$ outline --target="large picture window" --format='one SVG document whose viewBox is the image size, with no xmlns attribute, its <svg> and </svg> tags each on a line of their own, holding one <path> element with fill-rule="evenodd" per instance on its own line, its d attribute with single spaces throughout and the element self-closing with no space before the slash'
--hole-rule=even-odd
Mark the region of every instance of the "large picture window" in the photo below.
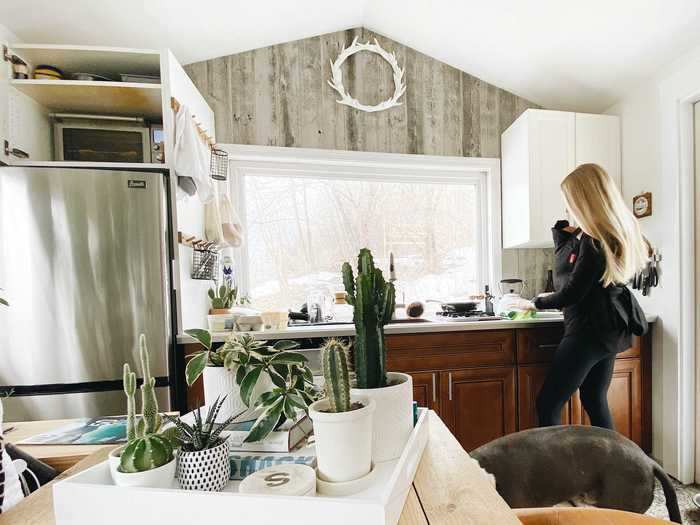
<svg viewBox="0 0 700 525">
<path fill-rule="evenodd" d="M 447 175 L 438 169 L 405 174 L 400 170 L 369 170 L 279 169 L 271 164 L 269 170 L 257 165 L 252 169 L 236 169 L 235 191 L 246 231 L 246 242 L 238 257 L 240 283 L 258 308 L 298 309 L 310 294 L 330 294 L 342 290 L 341 265 L 345 260 L 355 266 L 357 253 L 363 246 L 371 249 L 377 263 L 388 279 L 389 257 L 393 252 L 397 279 L 397 302 L 431 299 L 463 298 L 480 291 L 493 275 L 489 268 L 488 189 L 486 172 L 476 170 Z"/>
</svg>

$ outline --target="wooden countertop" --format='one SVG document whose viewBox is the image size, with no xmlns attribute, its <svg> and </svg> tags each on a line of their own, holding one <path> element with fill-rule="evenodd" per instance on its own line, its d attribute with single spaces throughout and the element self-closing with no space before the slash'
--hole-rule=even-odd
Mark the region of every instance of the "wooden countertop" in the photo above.
<svg viewBox="0 0 700 525">
<path fill-rule="evenodd" d="M 431 411 L 430 417 L 429 440 L 404 507 L 399 523 L 401 525 L 459 524 L 482 525 L 521 525 L 515 514 L 490 484 L 484 482 L 482 473 L 436 414 Z M 31 495 L 20 504 L 0 517 L 0 525 L 54 525 L 52 489 L 50 484 Z M 89 456 L 61 475 L 59 479 L 76 473 L 104 460 L 108 453 L 108 447 L 103 448 Z"/>
<path fill-rule="evenodd" d="M 59 472 L 65 471 L 80 461 L 96 452 L 113 448 L 113 445 L 15 445 L 20 449 L 54 468 Z M 59 428 L 75 421 L 74 419 L 7 423 L 3 424 L 5 429 L 12 429 L 3 436 L 9 442 L 15 444 L 24 439 Z"/>
</svg>

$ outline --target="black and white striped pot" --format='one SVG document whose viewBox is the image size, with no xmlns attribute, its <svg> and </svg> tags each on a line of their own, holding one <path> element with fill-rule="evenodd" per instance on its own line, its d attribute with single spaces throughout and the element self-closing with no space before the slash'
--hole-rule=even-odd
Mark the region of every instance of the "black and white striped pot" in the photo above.
<svg viewBox="0 0 700 525">
<path fill-rule="evenodd" d="M 228 440 L 226 440 L 216 447 L 206 450 L 190 452 L 181 449 L 178 456 L 177 475 L 181 488 L 186 490 L 205 491 L 221 491 L 229 481 L 230 473 L 229 446 Z"/>
</svg>

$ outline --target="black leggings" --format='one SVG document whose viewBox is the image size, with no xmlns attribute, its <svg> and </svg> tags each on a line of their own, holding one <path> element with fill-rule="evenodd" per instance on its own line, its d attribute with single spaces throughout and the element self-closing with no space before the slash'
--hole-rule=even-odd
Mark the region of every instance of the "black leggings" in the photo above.
<svg viewBox="0 0 700 525">
<path fill-rule="evenodd" d="M 581 401 L 593 425 L 614 430 L 614 426 L 607 400 L 607 393 L 612 377 L 616 354 L 606 351 L 602 345 L 569 334 L 562 339 L 555 354 L 553 363 L 537 398 L 537 411 L 540 426 L 561 425 L 561 412 L 564 405 L 579 388 Z"/>
</svg>

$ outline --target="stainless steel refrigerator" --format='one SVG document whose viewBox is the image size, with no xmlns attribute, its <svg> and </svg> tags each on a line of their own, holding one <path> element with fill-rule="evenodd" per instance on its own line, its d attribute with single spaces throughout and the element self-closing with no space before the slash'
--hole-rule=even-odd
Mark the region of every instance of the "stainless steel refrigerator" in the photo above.
<svg viewBox="0 0 700 525">
<path fill-rule="evenodd" d="M 138 357 L 138 335 L 145 332 L 150 350 L 152 374 L 156 376 L 161 409 L 169 409 L 168 360 L 170 340 L 169 263 L 166 179 L 162 172 L 91 169 L 0 167 L 0 288 L 10 307 L 0 306 L 0 392 L 13 392 L 3 401 L 6 421 L 86 417 L 123 414 L 126 408 L 121 383 L 123 362 L 140 372 Z"/>
</svg>

